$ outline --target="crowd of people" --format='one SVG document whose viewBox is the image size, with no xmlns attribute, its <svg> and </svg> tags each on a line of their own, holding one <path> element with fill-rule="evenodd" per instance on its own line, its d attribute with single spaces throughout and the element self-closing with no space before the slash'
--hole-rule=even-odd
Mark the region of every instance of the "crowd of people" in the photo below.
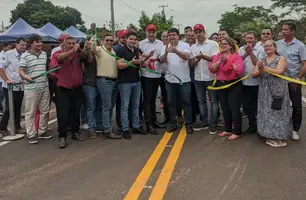
<svg viewBox="0 0 306 200">
<path fill-rule="evenodd" d="M 17 133 L 26 134 L 30 144 L 36 144 L 41 139 L 51 139 L 53 136 L 48 128 L 49 111 L 53 96 L 56 105 L 59 140 L 59 148 L 67 147 L 67 135 L 70 131 L 73 140 L 82 141 L 86 138 L 79 128 L 86 120 L 89 138 L 94 139 L 101 133 L 106 137 L 112 139 L 132 139 L 132 134 L 158 134 L 157 129 L 165 128 L 169 132 L 177 131 L 178 124 L 185 123 L 187 133 L 191 134 L 195 131 L 209 130 L 209 134 L 216 134 L 234 141 L 245 134 L 258 134 L 266 140 L 266 144 L 275 147 L 288 146 L 286 141 L 290 136 L 294 140 L 298 140 L 302 119 L 302 85 L 287 81 L 275 75 L 281 75 L 300 80 L 304 77 L 306 70 L 306 54 L 305 45 L 295 37 L 296 25 L 290 22 L 282 24 L 282 31 L 276 36 L 271 27 L 264 28 L 261 33 L 261 40 L 257 42 L 257 34 L 251 30 L 242 34 L 241 43 L 231 38 L 225 30 L 220 30 L 208 38 L 203 24 L 196 24 L 193 28 L 189 26 L 185 28 L 185 38 L 181 40 L 179 30 L 175 28 L 162 32 L 161 39 L 157 39 L 157 27 L 153 24 L 146 25 L 146 38 L 138 43 L 137 32 L 130 30 L 120 30 L 115 38 L 110 34 L 106 34 L 100 42 L 94 35 L 82 43 L 67 34 L 60 35 L 60 45 L 49 54 L 42 51 L 43 43 L 41 36 L 34 35 L 27 41 L 21 37 L 16 41 L 15 48 L 10 50 L 5 45 L 0 60 L 0 73 L 4 97 L 3 114 L 0 123 L 0 131 L 2 135 L 10 135 L 7 128 L 9 116 L 8 95 L 8 87 L 13 87 L 15 121 Z M 157 120 L 156 103 L 159 87 L 161 92 L 161 106 L 164 115 L 162 123 Z M 25 130 L 20 125 L 22 100 L 25 105 Z M 247 130 L 242 130 L 242 117 L 243 113 L 248 117 L 248 126 Z M 111 123 L 114 107 L 116 111 L 116 124 Z M 201 118 L 197 124 L 198 113 Z M 52 73 L 45 72 L 54 69 Z"/>
</svg>

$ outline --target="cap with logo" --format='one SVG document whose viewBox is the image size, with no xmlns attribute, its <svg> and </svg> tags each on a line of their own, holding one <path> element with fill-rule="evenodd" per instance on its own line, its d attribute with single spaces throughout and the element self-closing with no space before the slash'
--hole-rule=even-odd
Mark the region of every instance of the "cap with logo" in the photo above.
<svg viewBox="0 0 306 200">
<path fill-rule="evenodd" d="M 117 37 L 120 38 L 125 36 L 128 32 L 127 30 L 121 30 L 117 33 Z"/>
<path fill-rule="evenodd" d="M 57 39 L 62 42 L 68 37 L 70 37 L 70 35 L 66 33 L 62 33 L 64 34 L 61 34 L 59 38 Z"/>
<path fill-rule="evenodd" d="M 193 31 L 199 30 L 204 31 L 205 29 L 203 25 L 201 24 L 196 24 L 193 29 L 195 30 Z"/>
<path fill-rule="evenodd" d="M 147 24 L 146 31 L 150 31 L 151 30 L 156 31 L 156 26 L 153 24 L 149 24 L 148 26 Z"/>
</svg>

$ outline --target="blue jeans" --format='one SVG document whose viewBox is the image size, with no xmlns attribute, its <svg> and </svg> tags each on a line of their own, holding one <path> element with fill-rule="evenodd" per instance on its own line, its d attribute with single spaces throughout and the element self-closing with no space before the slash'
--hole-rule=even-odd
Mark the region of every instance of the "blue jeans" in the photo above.
<svg viewBox="0 0 306 200">
<path fill-rule="evenodd" d="M 140 81 L 135 83 L 127 83 L 119 84 L 119 89 L 121 97 L 121 118 L 122 130 L 124 131 L 128 131 L 129 129 L 129 107 L 131 107 L 131 119 L 133 128 L 140 128 L 139 112 L 139 108 L 141 89 L 141 85 Z"/>
<path fill-rule="evenodd" d="M 211 114 L 210 125 L 216 126 L 217 125 L 218 111 L 217 92 L 212 90 L 207 90 L 207 87 L 211 85 L 212 85 L 213 81 L 195 81 L 194 83 L 195 85 L 197 98 L 199 102 L 200 114 L 200 118 L 202 125 L 206 126 L 207 124 L 208 126 L 208 111 L 206 97 L 206 91 L 208 91 L 209 100 L 211 104 Z"/>
<path fill-rule="evenodd" d="M 186 122 L 187 126 L 192 124 L 192 115 L 191 94 L 191 84 L 190 82 L 186 83 L 183 83 L 183 85 L 181 85 L 177 83 L 170 83 L 166 81 L 166 89 L 167 93 L 168 103 L 170 118 L 170 124 L 176 124 L 177 108 L 177 104 L 178 100 L 181 103 L 184 110 L 184 118 Z"/>
<path fill-rule="evenodd" d="M 98 91 L 96 87 L 85 84 L 84 83 L 83 88 L 84 93 L 86 100 L 87 112 L 87 116 L 88 130 L 90 131 L 94 131 L 98 128 L 102 128 L 102 105 L 100 96 Z"/>
<path fill-rule="evenodd" d="M 116 101 L 117 89 L 117 81 L 115 80 L 108 80 L 104 78 L 98 78 L 97 81 L 97 87 L 101 97 L 102 105 L 102 110 L 103 126 L 104 132 L 110 132 L 112 129 L 111 121 L 112 117 L 113 109 L 115 105 Z"/>
</svg>

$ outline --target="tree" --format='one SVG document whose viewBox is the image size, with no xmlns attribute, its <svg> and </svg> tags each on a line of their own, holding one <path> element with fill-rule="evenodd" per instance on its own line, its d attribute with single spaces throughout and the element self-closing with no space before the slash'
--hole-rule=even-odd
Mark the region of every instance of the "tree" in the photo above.
<svg viewBox="0 0 306 200">
<path fill-rule="evenodd" d="M 271 0 L 273 3 L 271 7 L 272 9 L 279 8 L 284 9 L 284 8 L 288 9 L 287 12 L 282 13 L 281 16 L 282 17 L 288 16 L 289 15 L 293 13 L 297 14 L 300 20 L 306 18 L 306 1 L 304 0 Z"/>
<path fill-rule="evenodd" d="M 248 31 L 254 31 L 258 34 L 261 32 L 262 28 L 266 27 L 267 26 L 273 26 L 277 23 L 278 19 L 278 16 L 274 14 L 272 9 L 268 9 L 263 7 L 264 6 L 241 7 L 234 5 L 234 11 L 228 12 L 223 13 L 218 21 L 218 24 L 220 24 L 220 28 L 225 29 L 231 37 L 240 37 L 243 32 Z"/>
<path fill-rule="evenodd" d="M 57 27 L 64 30 L 71 26 L 79 27 L 80 26 L 84 28 L 84 22 L 82 19 L 81 14 L 78 10 L 74 8 L 68 7 L 55 6 L 52 2 L 43 0 L 25 0 L 24 3 L 19 3 L 15 9 L 11 11 L 11 16 L 10 21 L 12 25 L 17 19 L 22 18 L 34 27 L 36 28 L 40 28 L 46 24 L 46 23 L 51 22 Z"/>
<path fill-rule="evenodd" d="M 148 24 L 155 24 L 157 28 L 157 38 L 160 38 L 163 31 L 168 30 L 173 26 L 173 19 L 172 15 L 168 20 L 167 17 L 163 11 L 160 13 L 155 13 L 150 19 L 150 17 L 146 15 L 144 11 L 142 11 L 142 13 L 138 21 L 139 22 L 139 26 L 138 33 L 140 39 L 144 39 L 146 37 L 145 34 L 145 29 Z"/>
<path fill-rule="evenodd" d="M 296 14 L 297 17 L 294 19 L 285 19 L 280 22 L 277 26 L 277 28 L 278 32 L 281 28 L 282 23 L 285 21 L 291 21 L 295 22 L 297 26 L 296 37 L 304 41 L 304 40 L 306 29 L 305 22 L 306 24 L 306 1 L 304 0 L 296 1 L 298 0 L 271 0 L 273 3 L 271 7 L 273 9 L 279 8 L 283 9 L 287 9 L 287 12 L 282 13 L 280 16 L 281 18 L 288 16 L 292 17 L 292 14 Z"/>
</svg>

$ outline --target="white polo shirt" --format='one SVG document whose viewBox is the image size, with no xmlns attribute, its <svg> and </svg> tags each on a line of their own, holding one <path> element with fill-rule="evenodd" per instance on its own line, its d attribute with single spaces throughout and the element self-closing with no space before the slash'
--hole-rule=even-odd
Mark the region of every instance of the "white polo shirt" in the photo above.
<svg viewBox="0 0 306 200">
<path fill-rule="evenodd" d="M 169 73 L 165 73 L 165 78 L 168 82 L 173 83 L 180 83 L 178 79 L 174 76 L 176 76 L 181 79 L 182 83 L 192 82 L 191 81 L 190 74 L 190 70 L 188 62 L 188 60 L 184 60 L 180 58 L 177 54 L 173 53 L 168 53 L 165 65 L 166 68 Z M 179 42 L 176 48 L 181 52 L 186 53 L 188 53 L 189 57 L 188 59 L 190 59 L 191 55 L 190 47 L 187 43 L 179 41 Z M 166 45 L 162 50 L 161 55 L 165 54 Z"/>
<path fill-rule="evenodd" d="M 22 79 L 19 74 L 19 66 L 20 62 L 21 54 L 18 53 L 16 49 L 14 49 L 3 53 L 0 59 L 0 68 L 3 68 L 8 79 L 16 82 L 17 83 L 23 82 L 22 81 Z M 23 91 L 24 89 L 24 88 L 23 84 L 20 84 L 13 87 L 13 90 L 16 91 Z M 3 80 L 2 87 L 7 88 L 7 85 Z"/>
<path fill-rule="evenodd" d="M 155 39 L 153 42 L 149 41 L 147 38 L 139 42 L 139 47 L 141 50 L 143 54 L 148 55 L 154 50 L 156 54 L 151 57 L 156 57 L 157 53 L 163 46 L 163 42 L 159 40 Z M 158 74 L 152 73 L 146 70 L 141 70 L 141 75 L 148 78 L 160 78 L 161 76 L 161 74 Z M 160 69 L 156 69 L 156 71 L 160 72 Z M 145 62 L 146 66 L 147 66 L 147 61 L 146 64 Z"/>
<path fill-rule="evenodd" d="M 197 43 L 191 46 L 191 50 L 192 58 L 200 54 L 200 50 L 204 55 L 212 57 L 218 54 L 219 52 L 219 47 L 217 42 L 212 40 L 206 39 L 204 43 L 201 45 Z M 194 80 L 199 81 L 212 81 L 213 79 L 213 77 L 209 69 L 208 69 L 210 62 L 206 60 L 202 59 L 201 59 L 199 63 L 195 67 Z"/>
<path fill-rule="evenodd" d="M 250 56 L 247 56 L 244 60 L 244 69 L 245 67 L 244 75 L 248 75 L 253 72 L 254 65 L 252 61 Z M 264 50 L 261 46 L 260 44 L 256 44 L 253 48 L 253 53 L 258 60 L 262 60 L 264 58 L 266 54 Z M 256 86 L 260 84 L 260 77 L 254 78 L 251 76 L 250 75 L 247 79 L 243 80 L 243 85 L 250 86 Z M 238 53 L 240 56 L 244 56 L 246 52 L 244 46 L 243 46 L 239 49 Z"/>
</svg>

